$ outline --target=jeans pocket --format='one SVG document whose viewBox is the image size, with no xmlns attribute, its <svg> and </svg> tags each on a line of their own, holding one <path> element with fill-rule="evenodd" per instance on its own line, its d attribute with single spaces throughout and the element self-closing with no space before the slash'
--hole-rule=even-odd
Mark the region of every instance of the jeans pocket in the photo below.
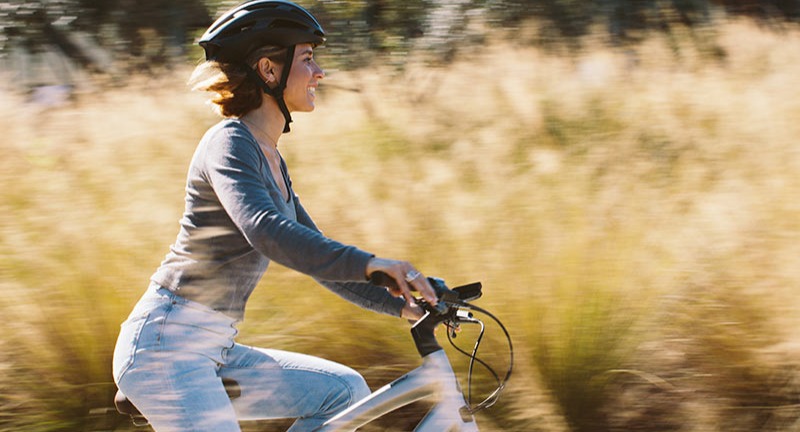
<svg viewBox="0 0 800 432">
<path fill-rule="evenodd" d="M 130 318 L 122 324 L 115 348 L 113 358 L 113 376 L 115 383 L 118 383 L 126 371 L 130 368 L 134 361 L 139 342 L 139 336 L 150 315 L 149 312 L 139 316 Z"/>
<path fill-rule="evenodd" d="M 217 363 L 224 363 L 225 352 L 234 346 L 234 337 L 238 331 L 232 324 L 233 320 L 219 312 L 202 308 L 197 308 L 190 305 L 180 303 L 172 306 L 168 317 L 160 329 L 160 339 L 159 350 L 201 354 L 211 359 Z"/>
</svg>

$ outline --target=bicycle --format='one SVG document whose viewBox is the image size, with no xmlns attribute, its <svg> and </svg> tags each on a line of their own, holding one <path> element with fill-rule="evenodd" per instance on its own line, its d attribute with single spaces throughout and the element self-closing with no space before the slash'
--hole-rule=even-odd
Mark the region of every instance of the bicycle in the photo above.
<svg viewBox="0 0 800 432">
<path fill-rule="evenodd" d="M 424 310 L 426 314 L 412 325 L 411 333 L 418 352 L 422 358 L 422 365 L 377 390 L 365 398 L 334 416 L 314 432 L 337 432 L 352 431 L 390 412 L 422 399 L 433 397 L 436 402 L 415 428 L 415 432 L 433 432 L 450 431 L 477 432 L 478 428 L 474 414 L 495 404 L 510 378 L 513 367 L 513 346 L 509 333 L 500 321 L 489 312 L 470 303 L 482 296 L 482 283 L 476 282 L 451 289 L 439 278 L 428 278 L 439 300 L 436 306 L 417 298 L 417 302 Z M 509 354 L 508 369 L 502 378 L 485 362 L 476 356 L 485 331 L 484 322 L 474 316 L 473 311 L 483 314 L 495 321 L 507 339 Z M 437 340 L 434 330 L 443 323 L 447 329 L 447 339 L 457 351 L 469 357 L 467 377 L 467 395 L 464 394 L 446 353 Z M 497 387 L 481 403 L 471 406 L 473 368 L 476 362 L 487 369 L 496 381 Z M 470 354 L 455 345 L 453 339 L 462 324 L 478 325 L 480 330 Z M 130 416 L 136 425 L 147 424 L 145 419 L 119 391 L 114 401 L 119 412 Z M 374 274 L 372 280 L 376 285 L 390 286 L 394 281 L 384 274 Z M 238 395 L 238 383 L 230 380 L 224 383 L 230 398 L 235 399 Z"/>
</svg>

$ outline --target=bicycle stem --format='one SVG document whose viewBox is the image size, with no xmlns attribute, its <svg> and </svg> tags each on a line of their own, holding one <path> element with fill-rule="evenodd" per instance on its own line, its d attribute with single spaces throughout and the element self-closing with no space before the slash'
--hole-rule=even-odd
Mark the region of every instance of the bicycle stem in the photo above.
<svg viewBox="0 0 800 432">
<path fill-rule="evenodd" d="M 411 329 L 411 334 L 419 354 L 423 358 L 432 353 L 442 349 L 437 340 L 434 333 L 435 327 L 443 321 L 442 317 L 433 315 L 429 310 L 425 315 L 414 324 Z"/>
</svg>

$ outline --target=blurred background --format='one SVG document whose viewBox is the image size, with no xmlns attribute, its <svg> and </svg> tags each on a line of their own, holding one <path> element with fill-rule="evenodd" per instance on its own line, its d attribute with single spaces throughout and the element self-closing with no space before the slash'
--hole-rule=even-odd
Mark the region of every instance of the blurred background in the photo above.
<svg viewBox="0 0 800 432">
<path fill-rule="evenodd" d="M 320 227 L 330 236 L 385 256 L 403 258 L 452 285 L 482 280 L 485 294 L 478 304 L 494 312 L 509 328 L 515 344 L 515 373 L 500 403 L 477 417 L 484 431 L 800 431 L 800 0 L 699 0 L 302 0 L 320 18 L 330 37 L 318 60 L 327 71 L 314 113 L 297 115 L 292 131 L 280 141 L 297 191 Z M 196 142 L 217 119 L 202 94 L 191 93 L 184 82 L 202 56 L 194 41 L 231 2 L 212 0 L 0 1 L 0 152 L 0 431 L 125 431 L 134 429 L 112 409 L 111 355 L 119 327 L 173 241 L 183 207 L 184 176 Z M 249 303 L 239 342 L 321 355 L 357 368 L 375 389 L 418 364 L 406 323 L 357 309 L 295 272 L 273 265 Z M 481 356 L 500 372 L 507 366 L 507 349 L 499 329 L 489 327 Z M 366 430 L 410 430 L 428 406 L 418 402 Z M 478 368 L 475 400 L 488 395 L 494 381 Z M 282 430 L 287 422 L 249 422 L 244 430 Z M 469 348 L 472 336 L 467 330 L 455 341 Z M 459 372 L 467 364 L 453 353 Z"/>
</svg>

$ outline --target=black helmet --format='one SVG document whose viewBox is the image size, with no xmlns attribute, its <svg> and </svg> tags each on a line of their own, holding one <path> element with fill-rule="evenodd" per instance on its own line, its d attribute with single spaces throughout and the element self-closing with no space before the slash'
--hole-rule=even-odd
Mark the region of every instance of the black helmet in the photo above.
<svg viewBox="0 0 800 432">
<path fill-rule="evenodd" d="M 318 21 L 307 10 L 291 2 L 282 0 L 253 0 L 245 3 L 224 14 L 211 25 L 200 39 L 198 44 L 205 49 L 206 60 L 211 60 L 229 63 L 243 63 L 248 55 L 258 48 L 267 45 L 274 45 L 288 48 L 282 76 L 277 87 L 271 89 L 249 65 L 244 65 L 250 78 L 258 84 L 264 92 L 274 97 L 286 121 L 284 132 L 289 132 L 292 119 L 283 97 L 294 56 L 296 44 L 309 43 L 319 46 L 325 42 L 325 33 Z"/>
<path fill-rule="evenodd" d="M 210 26 L 199 40 L 199 45 L 204 48 L 207 60 L 215 60 L 223 62 L 240 62 L 255 49 L 267 45 L 289 47 L 302 43 L 311 43 L 319 46 L 325 42 L 325 33 L 318 21 L 305 9 L 291 2 L 282 0 L 255 0 L 243 4 L 224 14 Z"/>
</svg>

